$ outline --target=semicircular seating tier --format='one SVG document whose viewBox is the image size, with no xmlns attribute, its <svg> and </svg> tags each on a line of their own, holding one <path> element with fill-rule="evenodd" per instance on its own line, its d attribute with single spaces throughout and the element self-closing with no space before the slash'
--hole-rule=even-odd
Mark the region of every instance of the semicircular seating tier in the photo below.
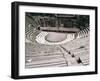
<svg viewBox="0 0 100 81">
<path fill-rule="evenodd" d="M 61 44 L 61 43 L 59 44 L 55 42 L 56 43 L 52 43 L 52 45 L 50 45 L 51 43 L 47 41 L 44 43 L 45 42 L 41 40 L 43 40 L 45 39 L 40 37 L 44 37 L 49 33 L 47 32 L 41 32 L 38 28 L 40 24 L 40 22 L 38 18 L 37 17 L 33 18 L 36 20 L 34 20 L 28 17 L 26 17 L 27 21 L 25 25 L 25 29 L 26 45 L 25 43 L 26 47 L 25 49 L 26 55 L 26 66 L 29 68 L 45 67 L 56 66 L 68 66 L 81 65 L 85 66 L 83 65 L 89 65 L 90 61 L 90 60 L 89 56 L 90 58 L 89 43 L 89 38 L 90 32 L 89 27 L 87 27 L 84 29 L 76 33 L 68 35 L 67 40 L 71 40 L 69 41 L 65 42 Z M 42 43 L 40 44 L 37 42 L 41 42 L 42 41 Z M 35 39 L 38 38 L 38 40 Z M 26 42 L 31 42 L 29 43 Z"/>
</svg>

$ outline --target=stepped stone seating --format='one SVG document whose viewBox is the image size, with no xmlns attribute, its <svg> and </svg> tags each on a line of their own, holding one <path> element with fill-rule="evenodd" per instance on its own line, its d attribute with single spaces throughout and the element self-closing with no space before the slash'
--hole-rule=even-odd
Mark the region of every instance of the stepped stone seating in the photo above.
<svg viewBox="0 0 100 81">
<path fill-rule="evenodd" d="M 25 35 L 26 39 L 30 40 L 30 41 L 34 42 L 36 36 L 40 33 L 37 29 L 37 28 L 39 24 L 36 23 L 36 21 L 34 21 L 30 18 L 26 16 L 26 19 L 27 21 L 25 25 Z"/>
<path fill-rule="evenodd" d="M 89 28 L 87 28 L 83 30 L 76 33 L 71 33 L 73 34 L 67 35 L 67 37 L 68 39 L 63 42 L 64 43 L 60 42 L 56 43 L 56 42 L 51 43 L 47 41 L 42 41 L 45 40 L 44 35 L 45 37 L 48 33 L 49 32 L 44 32 L 37 30 L 38 27 L 41 23 L 38 18 L 34 17 L 32 17 L 36 20 L 32 20 L 28 18 L 27 19 L 28 21 L 25 26 L 25 35 L 26 39 L 25 44 L 25 67 L 27 68 L 31 68 L 48 67 L 59 67 L 76 66 L 89 65 L 90 58 L 89 57 Z M 32 42 L 29 42 L 30 41 Z"/>
<path fill-rule="evenodd" d="M 26 63 L 26 68 L 31 68 L 35 67 L 33 68 L 38 67 L 47 67 L 52 66 L 50 67 L 55 66 L 60 66 L 58 67 L 66 66 L 66 63 L 64 58 L 63 57 L 62 53 L 59 48 L 58 46 L 52 46 L 40 45 L 36 44 L 35 46 L 33 43 L 33 45 L 30 43 L 31 44 L 27 43 L 26 44 L 26 51 L 25 49 L 26 55 L 26 61 L 25 65 Z"/>
<path fill-rule="evenodd" d="M 89 32 L 89 28 L 88 27 L 86 28 L 81 31 L 77 33 L 77 38 L 85 37 L 88 36 Z"/>
<path fill-rule="evenodd" d="M 81 63 L 83 65 L 89 65 L 89 33 L 87 37 L 83 32 L 84 35 L 80 36 L 80 38 L 78 38 L 70 42 L 63 45 L 62 46 L 69 51 L 70 51 L 70 54 L 74 56 L 73 59 L 74 57 L 77 61 L 80 57 Z"/>
</svg>

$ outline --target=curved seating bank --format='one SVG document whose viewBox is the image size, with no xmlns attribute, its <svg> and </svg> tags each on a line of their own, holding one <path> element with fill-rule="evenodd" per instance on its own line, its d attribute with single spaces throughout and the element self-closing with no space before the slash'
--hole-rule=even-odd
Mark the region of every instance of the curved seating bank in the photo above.
<svg viewBox="0 0 100 81">
<path fill-rule="evenodd" d="M 26 23 L 25 30 L 25 38 L 26 36 L 25 45 L 25 66 L 26 68 L 30 68 L 47 67 L 58 67 L 75 66 L 84 66 L 89 65 L 90 58 L 88 57 L 90 56 L 89 51 L 89 36 L 90 38 L 89 33 L 90 31 L 88 27 L 84 29 L 83 30 L 76 33 L 70 33 L 72 34 L 67 33 L 63 35 L 64 34 L 61 34 L 65 37 L 61 39 L 63 39 L 64 40 L 54 41 L 56 39 L 53 39 L 53 41 L 50 41 L 51 39 L 48 40 L 46 36 L 50 33 L 48 32 L 46 32 L 37 30 L 38 25 L 35 21 L 31 21 L 33 20 L 27 18 L 28 21 L 30 21 Z"/>
</svg>

